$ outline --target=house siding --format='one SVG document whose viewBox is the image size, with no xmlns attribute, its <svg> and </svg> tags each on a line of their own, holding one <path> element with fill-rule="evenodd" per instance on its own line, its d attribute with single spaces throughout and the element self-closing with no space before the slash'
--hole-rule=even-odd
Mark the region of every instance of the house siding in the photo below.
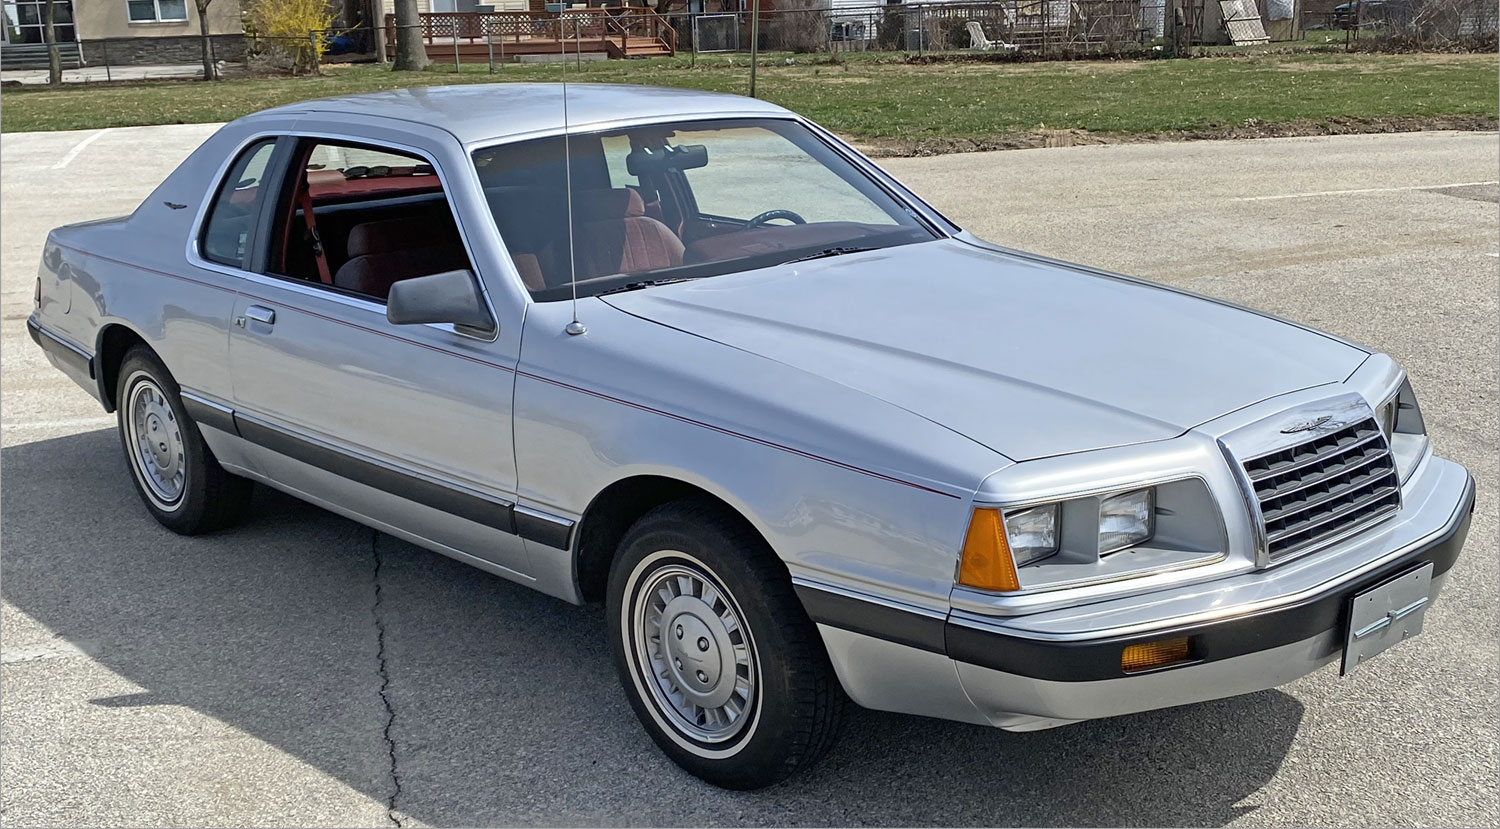
<svg viewBox="0 0 1500 829">
<path fill-rule="evenodd" d="M 193 0 L 186 0 L 187 20 L 174 22 L 130 23 L 126 0 L 74 0 L 74 14 L 77 33 L 80 41 L 121 38 L 168 38 L 199 34 L 198 12 Z M 213 0 L 208 9 L 209 32 L 214 35 L 240 34 L 242 30 L 240 22 L 240 3 L 236 0 Z"/>
</svg>

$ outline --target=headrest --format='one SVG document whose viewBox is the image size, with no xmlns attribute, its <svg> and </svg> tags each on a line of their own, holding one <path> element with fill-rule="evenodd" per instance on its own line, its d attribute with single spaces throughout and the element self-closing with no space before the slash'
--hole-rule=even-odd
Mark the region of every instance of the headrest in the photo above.
<svg viewBox="0 0 1500 829">
<path fill-rule="evenodd" d="M 404 250 L 453 244 L 457 242 L 450 229 L 437 222 L 428 222 L 417 219 L 391 219 L 357 224 L 349 232 L 346 243 L 346 253 L 348 260 L 364 255 L 381 254 Z"/>
<path fill-rule="evenodd" d="M 325 170 L 307 170 L 306 175 L 309 188 L 341 184 L 347 179 L 341 170 Z"/>
<path fill-rule="evenodd" d="M 624 189 L 590 190 L 578 192 L 574 207 L 579 219 L 583 221 L 598 221 L 645 216 L 645 206 L 643 200 L 634 189 Z"/>
</svg>

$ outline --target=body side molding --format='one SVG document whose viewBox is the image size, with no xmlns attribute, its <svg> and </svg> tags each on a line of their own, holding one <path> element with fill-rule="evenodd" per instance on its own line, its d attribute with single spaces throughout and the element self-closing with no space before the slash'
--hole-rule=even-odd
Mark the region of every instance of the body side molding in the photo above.
<svg viewBox="0 0 1500 829">
<path fill-rule="evenodd" d="M 539 510 L 517 506 L 512 502 L 439 481 L 374 460 L 294 432 L 256 417 L 233 410 L 189 392 L 184 394 L 184 401 L 195 421 L 203 414 L 208 418 L 202 422 L 231 433 L 259 446 L 387 493 L 557 549 L 570 550 L 574 521 Z"/>
<path fill-rule="evenodd" d="M 96 376 L 94 361 L 94 355 L 45 328 L 33 318 L 27 318 L 28 332 L 35 343 L 48 353 L 69 364 L 81 373 L 92 379 Z"/>
</svg>

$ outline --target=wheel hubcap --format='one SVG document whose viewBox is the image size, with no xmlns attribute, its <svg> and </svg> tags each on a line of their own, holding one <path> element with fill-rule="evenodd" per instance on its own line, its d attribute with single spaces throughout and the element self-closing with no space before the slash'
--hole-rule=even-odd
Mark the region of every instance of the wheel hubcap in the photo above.
<svg viewBox="0 0 1500 829">
<path fill-rule="evenodd" d="M 636 595 L 633 611 L 637 668 L 661 711 L 685 734 L 703 742 L 724 742 L 743 730 L 755 697 L 757 675 L 754 648 L 734 600 L 707 573 L 689 565 L 673 564 L 652 572 Z"/>
<path fill-rule="evenodd" d="M 140 478 L 155 499 L 165 505 L 171 505 L 182 496 L 185 480 L 185 447 L 180 427 L 163 392 L 153 380 L 146 378 L 138 381 L 132 388 L 128 403 L 129 419 L 128 437 L 132 448 L 132 460 Z"/>
</svg>

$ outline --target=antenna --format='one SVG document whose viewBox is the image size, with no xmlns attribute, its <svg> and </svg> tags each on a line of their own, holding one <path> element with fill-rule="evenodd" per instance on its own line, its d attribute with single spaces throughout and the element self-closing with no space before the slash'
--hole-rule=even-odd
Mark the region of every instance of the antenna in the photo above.
<svg viewBox="0 0 1500 829">
<path fill-rule="evenodd" d="M 566 72 L 567 59 L 564 26 L 564 17 L 560 9 L 559 14 L 559 38 L 562 73 L 561 93 L 562 92 L 564 155 L 568 243 L 572 314 L 572 320 L 565 328 L 565 332 L 570 335 L 580 335 L 586 332 L 586 327 L 579 321 L 577 303 L 576 264 L 571 177 L 571 166 L 568 103 Z"/>
</svg>

